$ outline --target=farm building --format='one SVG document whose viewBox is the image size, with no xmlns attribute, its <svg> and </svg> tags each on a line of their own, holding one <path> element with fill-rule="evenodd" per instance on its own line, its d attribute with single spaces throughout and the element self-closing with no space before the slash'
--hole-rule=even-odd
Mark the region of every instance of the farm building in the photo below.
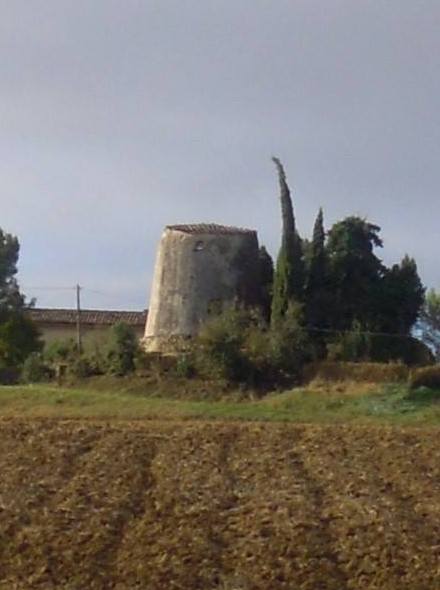
<svg viewBox="0 0 440 590">
<path fill-rule="evenodd" d="M 80 315 L 82 341 L 85 348 L 95 346 L 105 341 L 108 336 L 110 328 L 118 323 L 123 322 L 131 326 L 139 337 L 143 336 L 148 311 L 119 311 L 97 310 L 81 310 Z M 55 341 L 63 341 L 69 339 L 77 339 L 77 311 L 73 309 L 32 308 L 27 312 L 29 317 L 34 321 L 41 333 L 43 339 L 46 344 Z"/>
</svg>

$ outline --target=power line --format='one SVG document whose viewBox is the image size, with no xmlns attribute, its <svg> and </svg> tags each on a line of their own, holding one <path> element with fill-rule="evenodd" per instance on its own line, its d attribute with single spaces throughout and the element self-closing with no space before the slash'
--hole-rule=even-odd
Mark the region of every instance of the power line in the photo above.
<svg viewBox="0 0 440 590">
<path fill-rule="evenodd" d="M 108 291 L 104 291 L 81 286 L 81 292 L 89 293 L 102 296 L 103 297 L 115 300 L 119 300 L 123 299 L 126 305 L 130 305 L 146 307 L 140 301 L 132 299 L 128 300 L 124 298 L 123 294 L 118 295 L 117 293 Z M 73 292 L 77 291 L 77 286 L 68 287 L 66 286 L 43 286 L 45 285 L 38 286 L 34 286 L 24 285 L 23 288 L 27 291 L 37 290 L 44 291 L 52 292 L 67 291 Z"/>
<path fill-rule="evenodd" d="M 66 290 L 73 291 L 77 288 L 75 286 L 71 287 L 61 286 L 29 286 L 25 285 L 24 284 L 23 289 L 30 290 L 42 290 L 53 291 Z"/>
<path fill-rule="evenodd" d="M 100 291 L 98 290 L 86 288 L 84 288 L 87 292 L 101 295 L 106 296 L 110 295 L 111 296 L 118 296 L 113 293 Z"/>
</svg>

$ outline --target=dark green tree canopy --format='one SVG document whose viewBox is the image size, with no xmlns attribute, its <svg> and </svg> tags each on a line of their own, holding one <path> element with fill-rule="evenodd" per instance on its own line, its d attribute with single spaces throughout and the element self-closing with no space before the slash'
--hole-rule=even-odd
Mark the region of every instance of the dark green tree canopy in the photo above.
<svg viewBox="0 0 440 590">
<path fill-rule="evenodd" d="M 359 217 L 351 216 L 333 225 L 328 235 L 326 250 L 328 258 L 330 278 L 330 285 L 333 300 L 332 308 L 329 312 L 333 319 L 333 327 L 340 329 L 349 329 L 355 320 L 372 330 L 375 326 L 378 312 L 377 305 L 381 282 L 385 269 L 381 261 L 374 253 L 374 248 L 382 246 L 382 241 L 379 236 L 380 227 L 370 223 Z"/>
<path fill-rule="evenodd" d="M 394 265 L 385 271 L 382 283 L 382 303 L 383 307 L 382 316 L 382 329 L 387 332 L 395 333 L 408 334 L 413 326 L 416 322 L 423 305 L 425 290 L 419 277 L 415 260 L 406 255 L 399 264 Z"/>
<path fill-rule="evenodd" d="M 30 353 L 39 350 L 41 346 L 37 329 L 31 321 L 26 317 L 25 312 L 26 307 L 25 298 L 20 292 L 15 276 L 17 272 L 17 265 L 19 253 L 19 243 L 17 238 L 0 229 L 0 367 L 15 367 L 20 365 Z"/>
<path fill-rule="evenodd" d="M 17 272 L 17 265 L 19 254 L 19 243 L 17 238 L 7 233 L 0 229 L 0 321 L 3 314 L 7 313 L 8 311 L 20 309 L 25 305 L 25 299 L 20 293 L 18 285 L 15 276 Z"/>
<path fill-rule="evenodd" d="M 424 301 L 424 288 L 420 279 L 414 259 L 406 255 L 400 263 L 387 268 L 375 254 L 375 249 L 382 246 L 382 241 L 379 235 L 380 227 L 358 217 L 348 217 L 334 225 L 329 232 L 325 250 L 328 261 L 329 285 L 331 294 L 328 307 L 328 314 L 332 319 L 332 327 L 338 329 L 350 329 L 355 323 L 365 330 L 394 334 L 409 335 L 412 327 L 416 322 Z"/>
<path fill-rule="evenodd" d="M 15 311 L 11 311 L 7 313 L 3 313 L 0 322 L 0 369 L 7 367 L 19 367 L 30 354 L 41 350 L 41 344 L 38 331 L 36 327 L 30 319 L 26 317 L 23 312 Z"/>
<path fill-rule="evenodd" d="M 383 246 L 383 242 L 379 236 L 380 227 L 356 216 L 350 216 L 334 224 L 329 233 L 328 238 L 327 249 L 331 260 L 337 263 L 343 261 L 353 261 L 358 260 L 362 262 L 363 266 L 368 265 L 373 273 L 382 269 L 381 261 L 374 255 L 374 248 Z"/>
</svg>

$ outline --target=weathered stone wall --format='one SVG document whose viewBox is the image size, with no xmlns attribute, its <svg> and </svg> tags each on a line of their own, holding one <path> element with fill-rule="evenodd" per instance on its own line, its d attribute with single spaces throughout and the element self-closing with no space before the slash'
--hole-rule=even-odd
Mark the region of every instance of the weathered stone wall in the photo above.
<svg viewBox="0 0 440 590">
<path fill-rule="evenodd" d="M 223 307 L 226 303 L 238 300 L 248 303 L 255 303 L 258 298 L 258 241 L 256 232 L 248 230 L 235 230 L 231 228 L 223 228 L 223 233 L 217 233 L 214 229 L 206 232 L 201 225 L 199 230 L 191 226 L 192 232 L 170 227 L 165 229 L 159 245 L 144 341 L 146 349 L 150 351 L 165 351 L 176 347 L 176 341 L 196 334 L 202 322 L 212 313 Z"/>
</svg>

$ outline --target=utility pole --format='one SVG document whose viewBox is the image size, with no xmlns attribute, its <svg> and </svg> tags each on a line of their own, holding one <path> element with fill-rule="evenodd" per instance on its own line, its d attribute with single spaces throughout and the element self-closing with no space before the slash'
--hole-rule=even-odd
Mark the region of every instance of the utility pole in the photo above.
<svg viewBox="0 0 440 590">
<path fill-rule="evenodd" d="M 76 305 L 77 319 L 77 346 L 78 354 L 82 354 L 82 341 L 81 318 L 81 307 L 80 296 L 81 288 L 78 283 L 76 286 L 76 299 L 77 307 Z"/>
</svg>

